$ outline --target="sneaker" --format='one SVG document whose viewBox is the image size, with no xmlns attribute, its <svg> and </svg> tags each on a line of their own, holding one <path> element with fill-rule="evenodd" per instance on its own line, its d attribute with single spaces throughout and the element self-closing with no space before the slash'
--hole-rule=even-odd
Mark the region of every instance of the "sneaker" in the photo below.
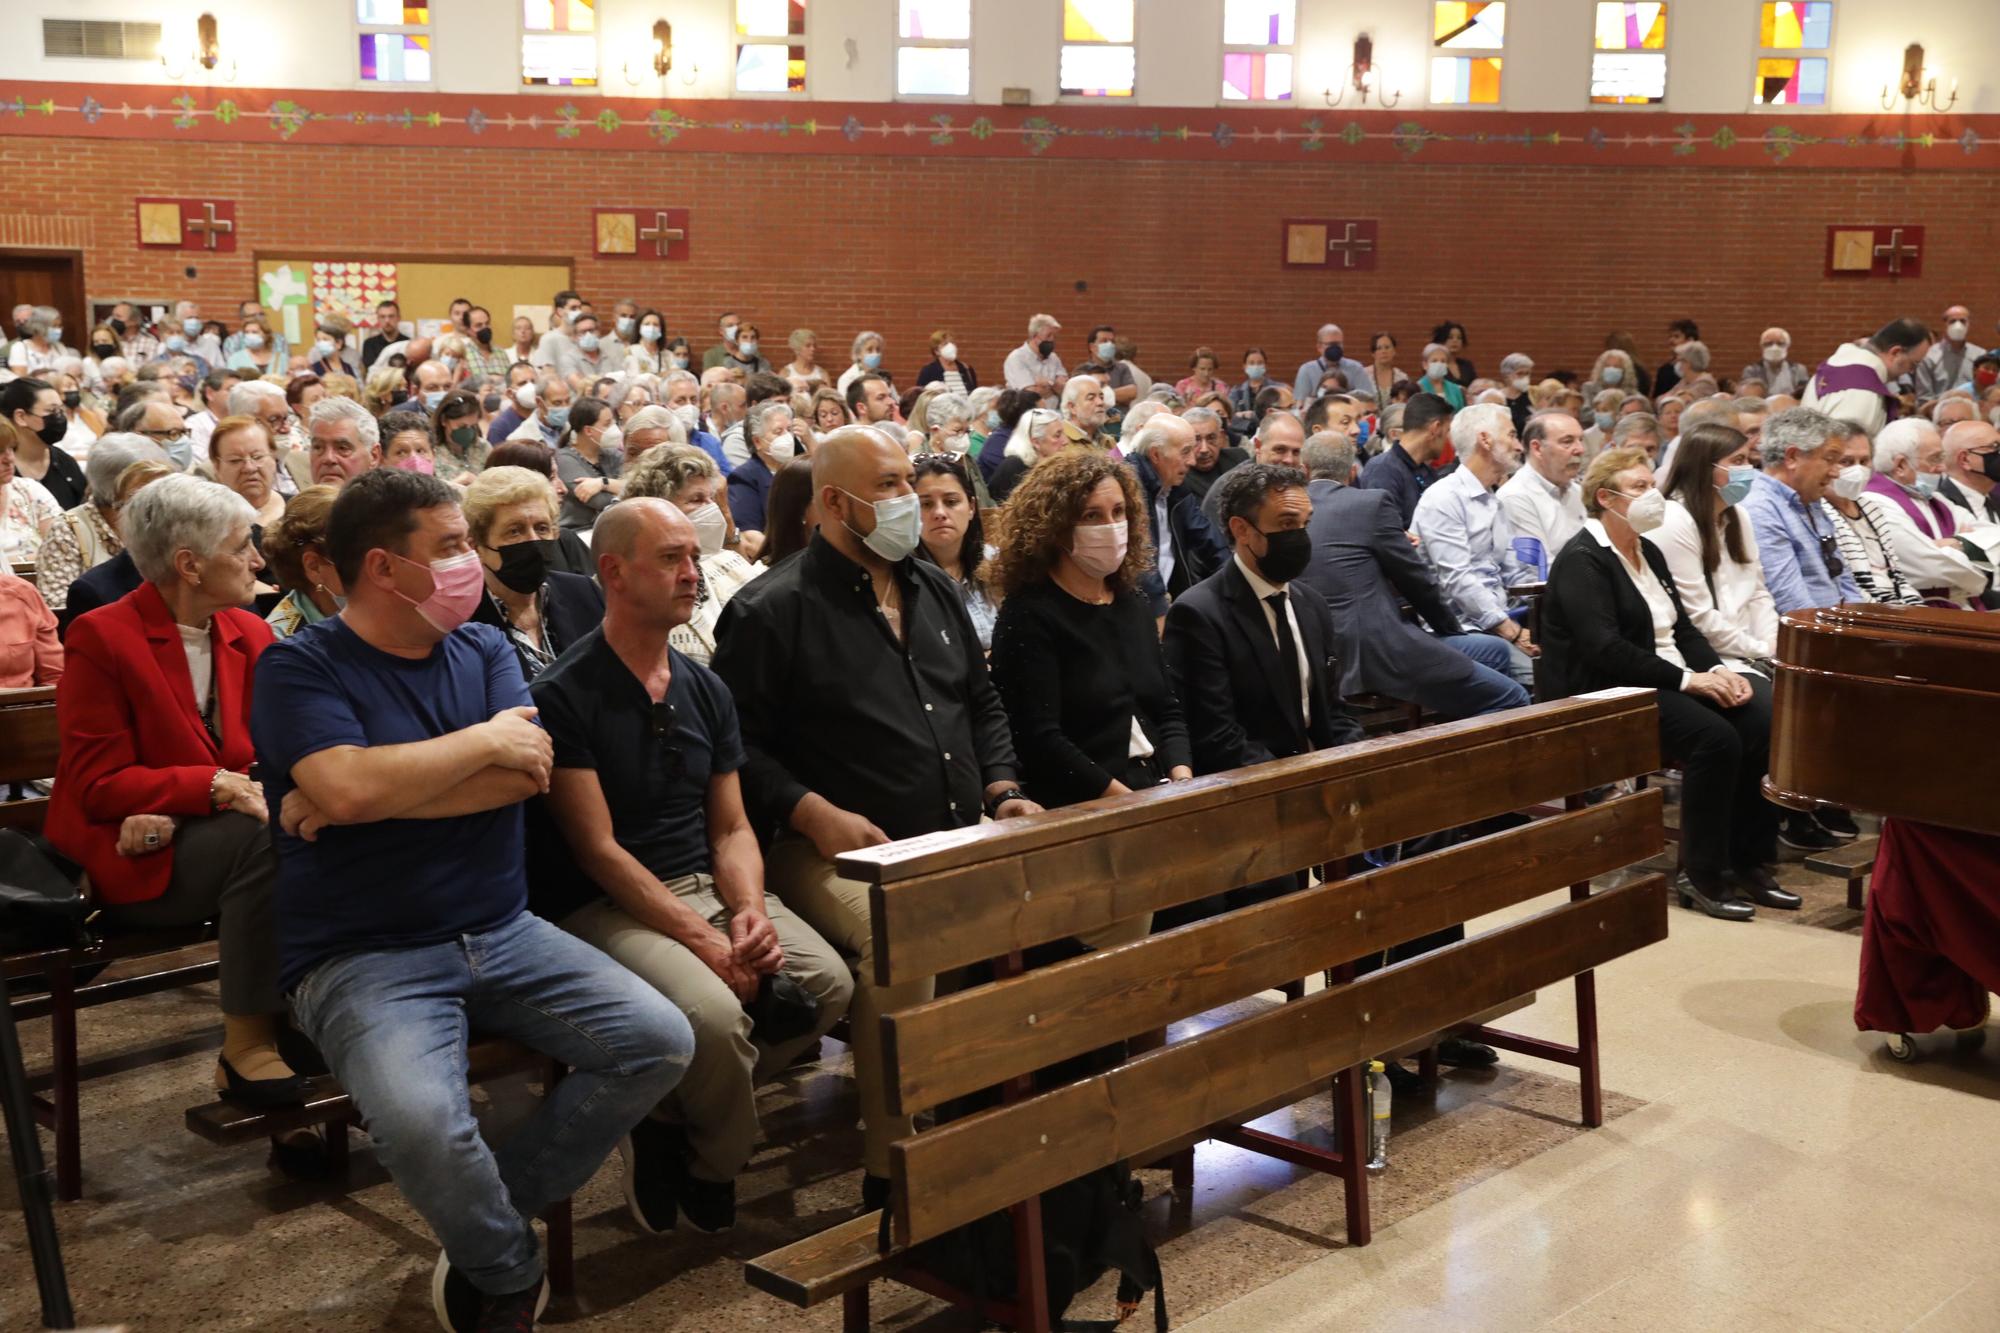
<svg viewBox="0 0 2000 1333">
<path fill-rule="evenodd" d="M 432 1296 L 434 1314 L 447 1333 L 530 1333 L 546 1306 L 550 1290 L 545 1276 L 527 1290 L 496 1297 L 483 1293 L 449 1263 L 447 1256 L 441 1252 L 433 1275 Z"/>
<path fill-rule="evenodd" d="M 1825 851 L 1840 845 L 1840 840 L 1820 827 L 1817 821 L 1809 817 L 1786 821 L 1781 827 L 1778 836 L 1781 843 L 1790 848 L 1808 853 Z"/>
<path fill-rule="evenodd" d="M 713 1183 L 684 1172 L 679 1182 L 679 1198 L 680 1220 L 684 1228 L 711 1235 L 727 1232 L 733 1227 L 736 1207 L 734 1181 Z"/>
<path fill-rule="evenodd" d="M 680 1139 L 671 1127 L 648 1118 L 641 1120 L 618 1146 L 624 1165 L 623 1186 L 628 1209 L 639 1228 L 651 1236 L 673 1232 L 677 1222 L 679 1191 L 684 1171 Z"/>
<path fill-rule="evenodd" d="M 1820 829 L 1832 837 L 1841 841 L 1852 841 L 1860 837 L 1860 830 L 1848 811 L 1832 807 L 1822 807 L 1815 812 L 1813 817 Z"/>
</svg>

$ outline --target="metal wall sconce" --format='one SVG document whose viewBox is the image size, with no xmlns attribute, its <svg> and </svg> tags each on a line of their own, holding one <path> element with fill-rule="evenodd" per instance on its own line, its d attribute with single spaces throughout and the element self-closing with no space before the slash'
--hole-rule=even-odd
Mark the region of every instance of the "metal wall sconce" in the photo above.
<svg viewBox="0 0 2000 1333">
<path fill-rule="evenodd" d="M 162 66 L 170 78 L 177 81 L 186 77 L 194 66 L 214 74 L 224 63 L 219 41 L 219 24 L 214 14 L 205 12 L 199 16 L 196 26 L 196 44 L 183 63 L 177 67 L 166 52 L 160 56 Z M 236 78 L 236 61 L 231 57 L 221 78 L 232 81 Z"/>
<path fill-rule="evenodd" d="M 1329 107 L 1339 107 L 1350 89 L 1357 94 L 1357 105 L 1366 106 L 1372 95 L 1380 108 L 1392 108 L 1400 103 L 1401 91 L 1386 95 L 1382 91 L 1372 65 L 1373 44 L 1370 36 L 1364 32 L 1356 37 L 1353 48 L 1353 57 L 1347 80 L 1336 86 L 1323 90 L 1323 98 Z"/>
<path fill-rule="evenodd" d="M 1940 112 L 1948 110 L 1957 101 L 1958 81 L 1953 78 L 1944 100 L 1940 102 L 1938 82 L 1934 74 L 1926 80 L 1923 45 L 1913 42 L 1906 48 L 1900 81 L 1893 89 L 1885 84 L 1881 103 L 1885 110 L 1893 110 L 1895 98 Z"/>
<path fill-rule="evenodd" d="M 654 76 L 664 81 L 672 70 L 674 62 L 672 25 L 666 18 L 655 20 L 652 29 L 653 50 L 650 62 Z M 624 66 L 624 76 L 628 85 L 637 86 L 644 80 L 643 70 L 636 75 L 629 60 Z M 699 64 L 694 64 L 683 74 L 683 82 L 691 86 L 699 76 Z"/>
</svg>

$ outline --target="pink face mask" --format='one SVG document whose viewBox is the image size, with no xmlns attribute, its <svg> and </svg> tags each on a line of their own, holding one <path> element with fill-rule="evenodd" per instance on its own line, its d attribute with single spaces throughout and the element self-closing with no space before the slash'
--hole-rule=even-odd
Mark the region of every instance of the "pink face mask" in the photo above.
<svg viewBox="0 0 2000 1333">
<path fill-rule="evenodd" d="M 1084 572 L 1096 578 L 1108 578 L 1122 566 L 1128 547 L 1128 525 L 1123 522 L 1099 525 L 1079 525 L 1073 531 L 1072 558 Z"/>
<path fill-rule="evenodd" d="M 412 454 L 401 458 L 395 465 L 398 469 L 430 476 L 435 474 L 435 466 L 433 458 L 425 455 Z"/>
<path fill-rule="evenodd" d="M 398 591 L 397 595 L 413 606 L 428 624 L 441 633 L 448 634 L 464 624 L 474 612 L 484 588 L 484 568 L 476 552 L 469 550 L 460 556 L 434 561 L 425 566 L 393 553 L 394 558 L 428 570 L 433 582 L 433 592 L 421 602 L 405 596 Z"/>
</svg>

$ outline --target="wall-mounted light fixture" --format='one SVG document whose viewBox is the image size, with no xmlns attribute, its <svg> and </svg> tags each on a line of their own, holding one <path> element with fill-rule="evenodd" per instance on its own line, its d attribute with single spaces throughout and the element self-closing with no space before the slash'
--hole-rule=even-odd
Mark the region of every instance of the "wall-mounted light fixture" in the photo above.
<svg viewBox="0 0 2000 1333">
<path fill-rule="evenodd" d="M 672 25 L 666 18 L 655 20 L 652 29 L 652 49 L 650 61 L 653 75 L 664 82 L 673 69 L 674 59 Z M 643 71 L 636 74 L 629 60 L 624 67 L 624 77 L 629 86 L 638 86 L 644 79 Z M 683 76 L 684 83 L 692 85 L 699 74 L 699 65 L 695 64 L 689 67 Z"/>
<path fill-rule="evenodd" d="M 186 77 L 194 66 L 212 73 L 220 72 L 221 78 L 233 81 L 236 76 L 236 61 L 232 58 L 225 60 L 220 47 L 218 21 L 213 13 L 203 12 L 196 21 L 196 44 L 178 67 L 170 54 L 162 52 L 161 64 L 171 79 L 178 80 Z"/>
<path fill-rule="evenodd" d="M 1885 85 L 1882 94 L 1882 104 L 1885 110 L 1893 110 L 1895 98 L 1940 112 L 1947 110 L 1957 101 L 1958 82 L 1953 78 L 1944 101 L 1940 101 L 1938 81 L 1935 75 L 1926 78 L 1923 46 L 1917 42 L 1906 47 L 1900 80 L 1894 88 Z"/>
<path fill-rule="evenodd" d="M 1373 39 L 1365 32 L 1356 37 L 1353 48 L 1353 58 L 1345 81 L 1323 90 L 1324 100 L 1329 107 L 1341 106 L 1350 89 L 1356 96 L 1358 105 L 1366 106 L 1372 96 L 1380 108 L 1392 108 L 1400 103 L 1401 91 L 1385 95 L 1379 85 L 1379 79 L 1373 68 Z"/>
</svg>

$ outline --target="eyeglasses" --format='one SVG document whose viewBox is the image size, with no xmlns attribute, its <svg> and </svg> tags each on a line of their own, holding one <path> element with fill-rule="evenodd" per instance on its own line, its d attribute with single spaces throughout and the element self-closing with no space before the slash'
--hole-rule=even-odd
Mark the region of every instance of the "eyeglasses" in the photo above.
<svg viewBox="0 0 2000 1333">
<path fill-rule="evenodd" d="M 1824 535 L 1819 538 L 1822 556 L 1830 577 L 1838 579 L 1844 571 L 1844 565 L 1839 555 L 1836 538 L 1832 535 Z"/>
<path fill-rule="evenodd" d="M 657 742 L 668 742 L 672 740 L 677 722 L 677 708 L 669 701 L 651 702 L 649 713 L 648 733 L 651 739 Z M 684 757 L 682 749 L 676 745 L 669 745 L 665 750 L 666 775 L 670 780 L 678 777 L 683 769 Z"/>
<path fill-rule="evenodd" d="M 159 429 L 141 430 L 137 433 L 143 435 L 157 443 L 169 443 L 178 440 L 183 432 L 178 428 L 170 428 L 168 429 Z"/>
</svg>

